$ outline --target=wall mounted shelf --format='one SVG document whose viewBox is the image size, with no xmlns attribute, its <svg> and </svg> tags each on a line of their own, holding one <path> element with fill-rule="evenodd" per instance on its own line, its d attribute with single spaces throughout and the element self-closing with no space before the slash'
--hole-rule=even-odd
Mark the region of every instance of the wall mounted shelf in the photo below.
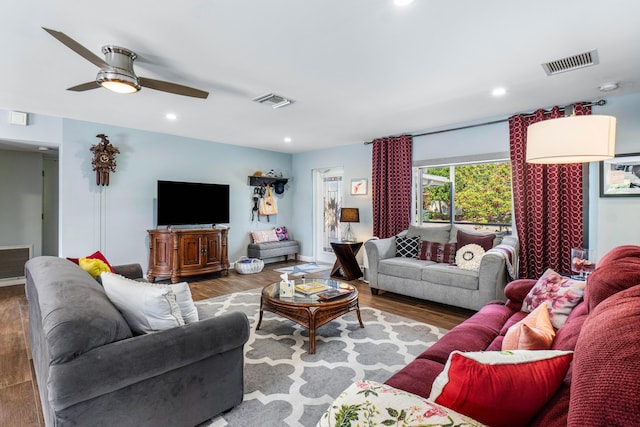
<svg viewBox="0 0 640 427">
<path fill-rule="evenodd" d="M 248 176 L 249 186 L 260 186 L 273 185 L 279 182 L 283 182 L 286 185 L 288 181 L 288 178 L 275 177 L 259 176 Z"/>
</svg>

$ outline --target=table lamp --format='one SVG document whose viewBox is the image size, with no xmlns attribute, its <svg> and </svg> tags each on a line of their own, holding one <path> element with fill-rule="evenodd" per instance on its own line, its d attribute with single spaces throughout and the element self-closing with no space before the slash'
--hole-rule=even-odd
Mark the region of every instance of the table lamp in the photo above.
<svg viewBox="0 0 640 427">
<path fill-rule="evenodd" d="M 359 208 L 341 208 L 340 213 L 340 223 L 347 223 L 347 227 L 343 235 L 342 240 L 348 242 L 356 240 L 351 227 L 351 223 L 359 223 Z"/>
</svg>

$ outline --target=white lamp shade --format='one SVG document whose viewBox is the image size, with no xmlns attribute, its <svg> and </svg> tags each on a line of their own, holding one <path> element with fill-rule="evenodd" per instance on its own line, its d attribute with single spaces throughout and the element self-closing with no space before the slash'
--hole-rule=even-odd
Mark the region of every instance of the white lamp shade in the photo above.
<svg viewBox="0 0 640 427">
<path fill-rule="evenodd" d="M 530 125 L 527 132 L 527 143 L 526 162 L 531 163 L 547 164 L 570 163 L 583 163 L 608 159 L 615 157 L 616 118 L 611 116 L 597 115 L 587 115 L 583 116 L 573 116 L 546 120 Z"/>
</svg>

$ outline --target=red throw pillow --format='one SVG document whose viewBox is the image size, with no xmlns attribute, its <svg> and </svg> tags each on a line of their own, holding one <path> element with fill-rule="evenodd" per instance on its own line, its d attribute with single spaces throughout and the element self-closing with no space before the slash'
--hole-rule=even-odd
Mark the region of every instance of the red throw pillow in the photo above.
<svg viewBox="0 0 640 427">
<path fill-rule="evenodd" d="M 442 244 L 438 242 L 422 241 L 418 258 L 422 260 L 428 260 L 440 263 L 446 263 L 451 265 L 455 264 L 456 248 L 456 244 L 452 243 Z"/>
<path fill-rule="evenodd" d="M 98 259 L 104 262 L 109 268 L 111 272 L 114 272 L 112 267 L 110 263 L 108 262 L 106 258 L 100 251 L 96 251 L 96 252 L 88 256 L 87 256 L 83 258 L 94 259 Z M 78 265 L 79 265 L 79 258 L 73 258 L 67 257 L 67 259 L 73 262 Z"/>
<path fill-rule="evenodd" d="M 457 230 L 457 247 L 460 248 L 469 244 L 476 244 L 482 247 L 486 251 L 487 251 L 493 248 L 493 243 L 496 236 L 494 233 L 488 234 L 476 234 L 468 233 L 462 230 Z"/>
<path fill-rule="evenodd" d="M 501 351 L 493 351 L 464 353 L 457 351 L 451 353 L 443 371 L 434 382 L 429 399 L 492 427 L 508 427 L 526 425 L 544 406 L 554 395 L 561 384 L 569 368 L 574 352 L 546 350 L 529 351 L 525 350 Z"/>
</svg>

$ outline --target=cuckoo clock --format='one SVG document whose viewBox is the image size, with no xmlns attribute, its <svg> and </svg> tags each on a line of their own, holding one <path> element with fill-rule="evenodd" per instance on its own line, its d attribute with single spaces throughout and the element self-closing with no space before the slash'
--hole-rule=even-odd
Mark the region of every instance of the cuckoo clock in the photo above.
<svg viewBox="0 0 640 427">
<path fill-rule="evenodd" d="M 121 152 L 109 142 L 106 135 L 102 134 L 98 134 L 97 137 L 101 139 L 101 142 L 91 147 L 90 149 L 93 154 L 93 158 L 92 163 L 93 169 L 96 173 L 96 185 L 109 185 L 109 172 L 115 172 L 116 166 L 115 156 Z"/>
</svg>

